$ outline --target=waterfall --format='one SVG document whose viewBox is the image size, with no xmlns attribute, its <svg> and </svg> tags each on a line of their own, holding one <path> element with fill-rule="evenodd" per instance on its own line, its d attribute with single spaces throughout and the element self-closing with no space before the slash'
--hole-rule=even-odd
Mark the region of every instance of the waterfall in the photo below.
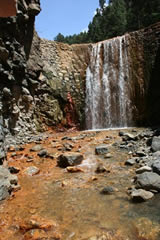
<svg viewBox="0 0 160 240">
<path fill-rule="evenodd" d="M 125 127 L 132 125 L 132 108 L 130 96 L 131 88 L 129 81 L 130 80 L 130 76 L 128 56 L 128 52 L 127 35 L 115 38 L 101 42 L 92 45 L 92 48 L 90 58 L 90 63 L 87 69 L 86 74 L 86 106 L 85 110 L 86 120 L 86 129 L 100 129 L 104 128 Z"/>
</svg>

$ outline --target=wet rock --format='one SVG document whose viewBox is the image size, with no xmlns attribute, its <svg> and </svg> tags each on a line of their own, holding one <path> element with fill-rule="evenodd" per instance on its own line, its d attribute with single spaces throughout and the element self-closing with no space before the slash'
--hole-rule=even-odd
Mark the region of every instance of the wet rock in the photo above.
<svg viewBox="0 0 160 240">
<path fill-rule="evenodd" d="M 106 167 L 101 163 L 99 163 L 97 167 L 95 172 L 97 173 L 101 173 L 108 172 L 109 174 L 110 171 L 106 169 Z"/>
<path fill-rule="evenodd" d="M 100 192 L 101 194 L 106 195 L 111 194 L 115 192 L 114 188 L 110 186 L 107 186 L 103 188 Z"/>
<path fill-rule="evenodd" d="M 43 148 L 43 146 L 39 144 L 38 144 L 34 146 L 29 150 L 32 152 L 41 151 Z"/>
<path fill-rule="evenodd" d="M 132 166 L 136 164 L 136 159 L 138 158 L 130 158 L 132 159 L 128 159 L 125 163 L 125 165 Z"/>
<path fill-rule="evenodd" d="M 141 189 L 135 189 L 131 192 L 131 196 L 130 194 L 132 201 L 136 202 L 140 202 L 145 201 L 151 199 L 154 195 L 152 192 Z"/>
<path fill-rule="evenodd" d="M 39 158 L 40 157 L 47 157 L 48 155 L 48 151 L 46 149 L 44 149 L 42 150 L 38 153 Z"/>
<path fill-rule="evenodd" d="M 78 165 L 82 162 L 83 158 L 83 155 L 79 153 L 73 152 L 68 152 L 70 153 L 65 153 L 60 155 L 57 160 L 57 163 L 59 167 L 65 168 L 69 166 L 73 166 Z"/>
<path fill-rule="evenodd" d="M 2 166 L 0 166 L 0 201 L 6 199 L 10 195 L 13 190 L 14 192 L 14 187 L 16 187 L 18 183 L 18 179 L 17 176 L 11 174 L 8 169 Z"/>
<path fill-rule="evenodd" d="M 158 136 L 154 136 L 152 140 L 152 143 L 151 148 L 153 152 L 155 152 L 160 151 L 160 136 L 156 137 Z"/>
<path fill-rule="evenodd" d="M 95 151 L 96 154 L 98 155 L 102 155 L 108 153 L 108 145 L 104 144 L 100 144 L 102 145 L 96 146 Z"/>
<path fill-rule="evenodd" d="M 143 166 L 143 167 L 136 169 L 136 173 L 139 174 L 146 172 L 151 172 L 152 170 L 152 168 L 148 166 Z"/>
<path fill-rule="evenodd" d="M 31 167 L 28 167 L 25 171 L 27 175 L 32 176 L 38 174 L 40 171 L 40 169 L 34 166 L 29 166 Z"/>
<path fill-rule="evenodd" d="M 135 180 L 136 186 L 137 188 L 141 188 L 147 190 L 155 190 L 160 191 L 160 176 L 158 174 L 151 172 L 145 172 L 136 176 L 136 182 Z"/>
</svg>

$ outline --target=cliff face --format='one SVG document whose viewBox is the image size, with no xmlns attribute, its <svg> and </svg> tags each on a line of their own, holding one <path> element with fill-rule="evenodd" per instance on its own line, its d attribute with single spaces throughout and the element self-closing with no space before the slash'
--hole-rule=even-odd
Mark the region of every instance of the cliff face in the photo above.
<svg viewBox="0 0 160 240">
<path fill-rule="evenodd" d="M 35 17 L 40 11 L 40 5 L 38 0 L 30 1 L 19 0 L 17 3 L 17 14 L 15 17 L 1 18 L 0 23 L 0 88 L 1 93 L 0 97 L 1 125 L 1 138 L 0 146 L 3 150 L 3 143 L 4 135 L 18 135 L 24 138 L 24 136 L 44 130 L 46 126 L 54 126 L 60 124 L 67 127 L 78 125 L 82 128 L 84 127 L 85 109 L 86 70 L 91 60 L 91 52 L 93 48 L 92 44 L 76 45 L 68 45 L 40 39 L 34 31 L 34 23 Z M 159 100 L 160 96 L 159 91 L 159 77 L 158 77 L 160 62 L 160 46 L 160 22 L 154 25 L 140 31 L 134 32 L 126 35 L 127 40 L 125 44 L 121 43 L 127 48 L 128 56 L 128 61 L 127 65 L 130 78 L 126 80 L 131 87 L 130 94 L 134 106 L 133 113 L 135 123 L 141 125 L 146 124 L 150 117 L 151 122 L 159 123 Z M 1 156 L 4 157 L 4 151 L 1 151 Z M 116 63 L 114 67 L 118 70 Z M 72 98 L 67 98 L 69 94 Z"/>
<path fill-rule="evenodd" d="M 21 129 L 23 129 L 28 131 L 30 127 L 30 122 L 32 122 L 31 115 L 31 110 L 28 115 L 28 109 L 31 107 L 33 99 L 29 93 L 29 87 L 31 79 L 35 77 L 28 74 L 27 67 L 27 60 L 29 56 L 32 43 L 35 17 L 40 11 L 40 5 L 39 0 L 30 1 L 20 0 L 17 3 L 17 12 L 16 16 L 5 18 L 0 18 L 0 83 L 0 89 L 1 93 L 0 98 L 0 107 L 1 117 L 0 140 L 1 138 L 0 147 L 1 150 L 0 155 L 0 159 L 3 159 L 4 155 L 3 147 L 4 143 L 4 134 L 6 135 L 11 133 L 14 134 L 18 131 L 22 134 L 21 130 L 16 127 L 21 126 Z"/>
</svg>

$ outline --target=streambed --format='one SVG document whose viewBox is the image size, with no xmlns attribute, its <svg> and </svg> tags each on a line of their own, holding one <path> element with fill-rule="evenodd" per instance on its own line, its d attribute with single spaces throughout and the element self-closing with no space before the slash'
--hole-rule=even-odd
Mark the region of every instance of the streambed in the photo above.
<svg viewBox="0 0 160 240">
<path fill-rule="evenodd" d="M 14 193 L 9 200 L 2 202 L 0 206 L 0 240 L 43 239 L 50 240 L 55 239 L 72 240 L 128 240 L 156 240 L 160 239 L 160 232 L 159 228 L 160 220 L 159 212 L 160 208 L 160 198 L 159 194 L 155 195 L 151 200 L 143 203 L 132 203 L 127 193 L 127 189 L 132 185 L 132 180 L 135 175 L 135 167 L 129 167 L 125 165 L 125 161 L 130 158 L 131 153 L 126 150 L 119 147 L 121 140 L 119 136 L 119 130 L 112 130 L 108 131 L 55 133 L 50 134 L 46 140 L 40 143 L 51 155 L 43 158 L 37 155 L 37 152 L 31 152 L 30 149 L 37 143 L 33 143 L 25 145 L 23 150 L 13 151 L 8 153 L 8 164 L 20 169 L 18 176 L 21 187 L 19 191 Z M 64 150 L 64 144 L 72 144 L 72 151 L 84 154 L 84 159 L 80 166 L 81 172 L 71 173 L 57 166 L 57 158 Z M 95 155 L 95 146 L 104 143 L 108 145 L 110 156 L 106 158 L 104 155 Z M 34 165 L 41 171 L 33 176 L 26 175 L 26 168 Z M 100 173 L 96 173 L 97 164 L 103 164 L 108 171 Z M 109 186 L 115 190 L 109 194 L 101 194 L 102 189 Z M 43 222 L 44 222 L 53 226 L 49 228 L 44 226 Z M 143 129 L 133 129 L 138 132 L 143 131 Z M 124 131 L 133 132 L 132 128 Z M 38 229 L 38 233 L 33 232 L 34 229 Z M 29 157 L 33 160 L 28 162 Z M 34 224 L 29 223 L 32 220 Z"/>
</svg>

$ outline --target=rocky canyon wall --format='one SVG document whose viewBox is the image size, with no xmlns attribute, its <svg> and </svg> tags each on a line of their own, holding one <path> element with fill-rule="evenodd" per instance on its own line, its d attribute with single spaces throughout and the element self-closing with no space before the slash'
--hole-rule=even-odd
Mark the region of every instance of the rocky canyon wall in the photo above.
<svg viewBox="0 0 160 240">
<path fill-rule="evenodd" d="M 5 154 L 4 147 L 8 145 L 4 141 L 4 136 L 12 134 L 15 135 L 18 131 L 22 136 L 27 131 L 32 131 L 35 129 L 29 129 L 31 128 L 29 123 L 32 123 L 32 117 L 31 110 L 29 114 L 28 108 L 32 108 L 33 97 L 29 93 L 29 87 L 31 79 L 36 76 L 29 76 L 27 69 L 27 61 L 29 56 L 32 43 L 34 28 L 34 23 L 35 17 L 40 11 L 40 4 L 39 0 L 27 0 L 29 1 L 22 0 L 18 0 L 17 3 L 17 12 L 16 16 L 0 18 L 0 93 L 0 117 L 1 115 L 0 124 L 0 161 L 4 158 Z M 20 129 L 25 129 L 21 132 Z"/>
</svg>

